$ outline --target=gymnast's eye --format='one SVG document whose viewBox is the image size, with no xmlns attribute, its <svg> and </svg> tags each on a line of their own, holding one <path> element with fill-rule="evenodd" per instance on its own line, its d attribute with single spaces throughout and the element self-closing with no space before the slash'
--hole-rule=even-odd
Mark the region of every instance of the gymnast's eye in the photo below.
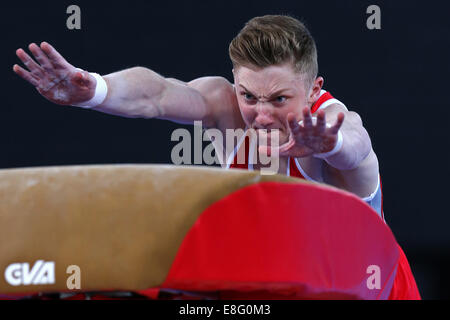
<svg viewBox="0 0 450 320">
<path fill-rule="evenodd" d="M 280 96 L 275 99 L 277 101 L 275 102 L 281 103 L 285 102 L 287 99 L 285 96 Z"/>
<path fill-rule="evenodd" d="M 248 93 L 244 92 L 242 95 L 244 96 L 245 100 L 252 100 L 254 99 L 253 95 L 252 95 Z"/>
</svg>

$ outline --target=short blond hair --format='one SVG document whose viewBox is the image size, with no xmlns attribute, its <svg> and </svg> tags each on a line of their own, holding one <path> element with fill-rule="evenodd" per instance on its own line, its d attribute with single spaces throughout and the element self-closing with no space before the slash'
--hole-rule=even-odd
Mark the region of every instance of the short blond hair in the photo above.
<svg viewBox="0 0 450 320">
<path fill-rule="evenodd" d="M 231 42 L 229 46 L 229 55 L 235 69 L 240 66 L 248 66 L 265 67 L 282 64 L 288 62 L 292 62 L 295 71 L 305 75 L 305 79 L 307 84 L 311 85 L 317 77 L 318 70 L 317 53 L 315 42 L 310 33 L 303 23 L 293 17 L 282 15 L 264 15 L 266 16 L 256 17 L 247 22 L 244 27 L 239 33 Z"/>
</svg>

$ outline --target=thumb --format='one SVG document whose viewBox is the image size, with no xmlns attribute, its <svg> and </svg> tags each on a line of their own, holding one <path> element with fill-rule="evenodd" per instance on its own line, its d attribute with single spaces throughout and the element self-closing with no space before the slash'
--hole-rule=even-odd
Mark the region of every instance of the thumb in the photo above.
<svg viewBox="0 0 450 320">
<path fill-rule="evenodd" d="M 259 146 L 258 149 L 259 154 L 266 155 L 266 156 L 270 156 L 270 148 L 267 146 Z"/>
</svg>

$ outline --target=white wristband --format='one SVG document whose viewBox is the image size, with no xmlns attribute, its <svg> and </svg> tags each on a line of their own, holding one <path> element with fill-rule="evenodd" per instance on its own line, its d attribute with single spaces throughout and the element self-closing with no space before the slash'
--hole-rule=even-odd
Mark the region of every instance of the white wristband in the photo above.
<svg viewBox="0 0 450 320">
<path fill-rule="evenodd" d="M 332 150 L 328 152 L 322 153 L 313 154 L 313 157 L 324 159 L 329 157 L 339 152 L 342 147 L 343 143 L 343 136 L 340 130 L 338 132 L 338 138 L 335 146 Z M 316 117 L 312 117 L 312 121 L 314 125 L 317 121 L 317 119 Z M 327 123 L 326 125 L 327 127 L 331 127 L 331 125 Z M 298 123 L 301 125 L 303 124 L 303 120 Z"/>
<path fill-rule="evenodd" d="M 313 154 L 313 156 L 317 158 L 324 159 L 329 157 L 339 152 L 342 147 L 343 143 L 343 136 L 340 130 L 338 132 L 338 138 L 335 146 L 331 151 L 323 153 Z"/>
<path fill-rule="evenodd" d="M 96 73 L 90 73 L 90 75 L 94 76 L 96 80 L 96 85 L 95 92 L 94 96 L 90 100 L 76 104 L 73 105 L 75 106 L 85 108 L 92 108 L 96 106 L 101 104 L 105 99 L 107 95 L 108 90 L 106 82 L 103 78 L 103 77 Z M 80 69 L 79 69 L 77 70 L 84 71 Z"/>
</svg>

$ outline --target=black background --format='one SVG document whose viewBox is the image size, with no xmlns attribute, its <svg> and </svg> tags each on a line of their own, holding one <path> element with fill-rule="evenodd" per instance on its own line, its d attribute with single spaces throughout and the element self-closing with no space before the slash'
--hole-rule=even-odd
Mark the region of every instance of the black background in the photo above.
<svg viewBox="0 0 450 320">
<path fill-rule="evenodd" d="M 41 97 L 33 87 L 13 73 L 12 65 L 20 62 L 14 52 L 19 46 L 27 50 L 28 43 L 48 41 L 73 65 L 94 72 L 105 74 L 135 66 L 147 67 L 165 76 L 187 81 L 201 76 L 220 75 L 232 81 L 231 66 L 228 56 L 228 43 L 251 17 L 267 14 L 289 14 L 304 21 L 316 40 L 319 54 L 319 72 L 325 79 L 325 89 L 361 115 L 380 162 L 386 220 L 408 257 L 422 295 L 426 299 L 449 298 L 450 272 L 450 219 L 447 204 L 449 173 L 449 104 L 447 99 L 449 66 L 450 5 L 443 1 L 212 1 L 14 1 L 1 4 L 1 31 L 2 104 L 0 110 L 0 168 L 84 164 L 133 163 L 171 163 L 170 150 L 175 143 L 170 141 L 171 131 L 182 126 L 166 121 L 142 119 L 127 119 L 78 108 L 54 105 Z M 81 7 L 81 30 L 69 30 L 66 26 L 66 7 L 75 3 Z M 376 3 L 381 9 L 381 30 L 368 30 L 366 26 L 366 7 Z"/>
</svg>

